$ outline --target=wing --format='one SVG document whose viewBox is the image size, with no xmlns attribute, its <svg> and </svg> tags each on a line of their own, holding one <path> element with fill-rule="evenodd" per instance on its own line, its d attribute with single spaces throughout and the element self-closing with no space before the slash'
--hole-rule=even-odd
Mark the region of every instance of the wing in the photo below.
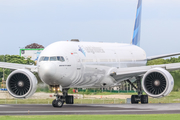
<svg viewBox="0 0 180 120">
<path fill-rule="evenodd" d="M 28 65 L 20 64 L 12 63 L 0 62 L 0 68 L 6 68 L 15 70 L 18 69 L 27 69 L 33 72 L 37 72 L 37 66 L 32 65 Z"/>
<path fill-rule="evenodd" d="M 169 71 L 176 70 L 180 69 L 180 63 L 172 63 L 174 64 L 170 64 L 156 65 L 149 66 L 135 67 L 123 68 L 117 69 L 117 71 L 113 73 L 110 74 L 111 78 L 112 77 L 117 81 L 122 81 L 135 77 L 143 75 L 149 70 L 153 68 L 163 68 Z"/>
<path fill-rule="evenodd" d="M 167 54 L 155 56 L 147 57 L 148 62 L 150 60 L 152 60 L 162 58 L 169 57 L 173 56 L 180 55 L 180 53 L 170 53 L 172 54 Z"/>
</svg>

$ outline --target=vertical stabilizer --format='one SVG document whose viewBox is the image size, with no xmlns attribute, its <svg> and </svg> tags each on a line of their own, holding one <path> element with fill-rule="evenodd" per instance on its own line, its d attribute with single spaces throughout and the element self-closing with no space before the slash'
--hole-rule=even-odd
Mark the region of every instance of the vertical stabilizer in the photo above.
<svg viewBox="0 0 180 120">
<path fill-rule="evenodd" d="M 132 41 L 132 44 L 135 45 L 140 46 L 140 39 L 141 25 L 141 18 L 142 4 L 142 0 L 138 0 L 138 3 L 136 16 L 134 30 Z"/>
</svg>

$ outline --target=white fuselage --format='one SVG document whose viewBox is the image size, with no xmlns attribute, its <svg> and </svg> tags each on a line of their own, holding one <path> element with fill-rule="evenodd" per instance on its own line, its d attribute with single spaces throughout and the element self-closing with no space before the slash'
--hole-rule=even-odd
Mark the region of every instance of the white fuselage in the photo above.
<svg viewBox="0 0 180 120">
<path fill-rule="evenodd" d="M 50 45 L 44 49 L 40 56 L 37 64 L 38 66 L 38 73 L 42 81 L 49 85 L 60 85 L 65 88 L 71 88 L 76 87 L 74 88 L 84 87 L 88 88 L 100 87 L 103 85 L 108 86 L 112 86 L 116 84 L 116 82 L 113 78 L 109 76 L 110 73 L 120 68 L 133 67 L 141 66 L 145 66 L 147 62 L 146 58 L 146 54 L 144 50 L 137 46 L 128 44 L 110 43 L 87 42 L 78 42 L 64 41 L 60 41 L 62 42 L 57 42 Z M 55 57 L 58 56 L 62 56 L 66 61 L 56 61 L 50 60 L 50 57 Z M 40 59 L 45 57 L 49 57 L 49 59 L 44 61 Z"/>
</svg>

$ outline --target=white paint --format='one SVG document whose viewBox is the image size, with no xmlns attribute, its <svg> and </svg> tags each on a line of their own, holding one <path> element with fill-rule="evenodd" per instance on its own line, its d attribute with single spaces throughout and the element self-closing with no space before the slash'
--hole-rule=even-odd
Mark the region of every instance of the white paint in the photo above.
<svg viewBox="0 0 180 120">
<path fill-rule="evenodd" d="M 0 107 L 11 107 L 8 105 L 0 105 Z"/>
<path fill-rule="evenodd" d="M 136 46 L 128 44 L 111 43 L 79 42 L 63 41 L 57 42 L 50 45 L 44 49 L 39 58 L 44 57 L 62 56 L 65 58 L 65 62 L 57 61 L 43 61 L 39 62 L 40 58 L 38 61 L 38 72 L 40 77 L 46 84 L 51 85 L 60 85 L 63 87 L 77 87 L 75 88 L 82 87 L 94 87 L 94 88 L 103 86 L 101 85 L 106 83 L 106 87 L 112 86 L 118 82 L 108 75 L 114 72 L 121 68 L 131 67 L 146 66 L 146 53 L 140 48 Z"/>
<path fill-rule="evenodd" d="M 21 50 L 21 56 L 25 58 L 25 59 L 30 58 L 32 59 L 30 60 L 37 61 L 38 60 L 40 53 L 44 50 L 40 50 L 28 49 L 24 49 L 26 50 Z"/>
</svg>

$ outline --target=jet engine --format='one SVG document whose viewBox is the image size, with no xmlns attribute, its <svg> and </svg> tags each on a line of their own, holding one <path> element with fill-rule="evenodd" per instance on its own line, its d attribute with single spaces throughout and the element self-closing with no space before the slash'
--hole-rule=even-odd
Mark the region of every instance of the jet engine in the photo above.
<svg viewBox="0 0 180 120">
<path fill-rule="evenodd" d="M 28 70 L 24 69 L 20 69 L 13 71 L 8 77 L 6 82 L 6 86 L 8 91 L 10 95 L 16 98 L 27 98 L 33 95 L 36 90 L 37 86 L 37 82 L 38 83 L 36 78 L 35 75 Z"/>
<path fill-rule="evenodd" d="M 166 96 L 171 92 L 174 86 L 174 80 L 171 74 L 166 70 L 162 68 L 154 68 L 147 71 L 147 72 L 144 76 L 142 80 L 142 86 L 144 90 L 145 93 L 150 96 L 154 98 L 158 98 Z"/>
</svg>

